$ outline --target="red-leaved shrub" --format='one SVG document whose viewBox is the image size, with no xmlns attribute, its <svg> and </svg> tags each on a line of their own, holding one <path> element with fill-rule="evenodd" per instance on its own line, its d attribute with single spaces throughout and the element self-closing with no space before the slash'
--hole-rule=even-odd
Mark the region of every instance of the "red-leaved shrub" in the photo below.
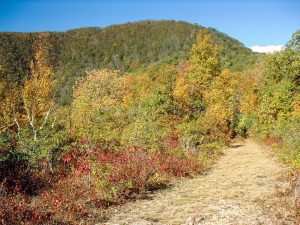
<svg viewBox="0 0 300 225">
<path fill-rule="evenodd" d="M 1 172 L 1 185 L 4 186 L 4 192 L 0 198 L 1 202 L 0 209 L 0 224 L 43 224 L 47 223 L 66 224 L 79 224 L 83 222 L 86 224 L 92 224 L 99 220 L 99 208 L 104 208 L 110 205 L 121 203 L 130 198 L 135 198 L 146 191 L 167 183 L 169 178 L 176 177 L 189 176 L 202 169 L 202 165 L 193 158 L 186 158 L 160 153 L 150 153 L 142 149 L 134 147 L 129 149 L 120 151 L 109 150 L 105 152 L 100 149 L 83 150 L 75 148 L 71 149 L 62 157 L 61 162 L 56 166 L 54 175 L 57 179 L 51 178 L 50 174 L 42 174 L 41 171 L 29 169 L 26 164 L 18 165 L 3 164 L 4 167 L 10 168 L 9 172 Z M 34 187 L 33 191 L 28 191 L 31 184 Z M 15 172 L 16 176 L 12 176 Z"/>
<path fill-rule="evenodd" d="M 32 198 L 20 193 L 10 194 L 4 196 L 0 196 L 0 200 L 1 204 L 0 209 L 0 224 L 7 225 L 31 224 L 44 224 L 48 221 L 50 221 L 51 215 L 51 211 L 45 211 L 41 205 L 35 205 L 31 203 Z"/>
<path fill-rule="evenodd" d="M 106 152 L 104 152 L 98 149 L 94 149 L 84 154 L 79 150 L 73 148 L 64 158 L 64 162 L 72 166 L 74 172 L 70 175 L 70 179 L 85 176 L 91 176 L 91 180 L 97 183 L 106 195 L 105 197 L 113 201 L 131 197 L 132 194 L 140 193 L 148 189 L 152 185 L 156 185 L 152 182 L 156 182 L 152 178 L 159 175 L 166 176 L 173 176 L 177 177 L 188 176 L 203 168 L 195 159 L 186 159 L 159 153 L 150 153 L 138 148 L 131 148 L 130 150 L 116 151 L 111 150 Z"/>
</svg>

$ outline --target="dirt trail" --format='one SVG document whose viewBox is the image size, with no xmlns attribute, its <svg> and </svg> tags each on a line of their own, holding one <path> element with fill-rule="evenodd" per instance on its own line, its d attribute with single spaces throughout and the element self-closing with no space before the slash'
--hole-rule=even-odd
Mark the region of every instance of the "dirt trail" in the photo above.
<svg viewBox="0 0 300 225">
<path fill-rule="evenodd" d="M 275 187 L 278 185 L 277 178 L 284 168 L 275 157 L 271 155 L 269 151 L 264 150 L 262 146 L 251 140 L 247 140 L 243 142 L 235 143 L 233 147 L 226 150 L 224 155 L 206 175 L 202 175 L 192 179 L 185 179 L 175 184 L 173 187 L 154 193 L 147 199 L 138 200 L 112 209 L 110 220 L 105 224 L 134 224 L 138 225 L 163 224 L 194 224 L 217 225 L 230 225 L 243 224 L 247 225 L 256 224 L 293 224 L 288 218 L 289 215 L 284 211 L 283 202 L 287 200 L 277 194 Z"/>
</svg>

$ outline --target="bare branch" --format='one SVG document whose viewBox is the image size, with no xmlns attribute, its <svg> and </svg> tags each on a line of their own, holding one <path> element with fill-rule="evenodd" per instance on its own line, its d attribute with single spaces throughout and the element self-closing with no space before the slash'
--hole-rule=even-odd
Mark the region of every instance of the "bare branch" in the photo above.
<svg viewBox="0 0 300 225">
<path fill-rule="evenodd" d="M 48 110 L 44 119 L 44 120 L 43 124 L 36 130 L 38 131 L 43 129 L 47 122 L 51 112 L 52 111 L 53 103 L 52 103 L 49 108 L 49 110 Z"/>
</svg>

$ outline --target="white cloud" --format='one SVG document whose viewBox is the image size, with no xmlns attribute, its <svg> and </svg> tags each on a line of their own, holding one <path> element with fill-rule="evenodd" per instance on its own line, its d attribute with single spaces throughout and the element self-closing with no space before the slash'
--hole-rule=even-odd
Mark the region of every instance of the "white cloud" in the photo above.
<svg viewBox="0 0 300 225">
<path fill-rule="evenodd" d="M 272 53 L 277 52 L 282 50 L 284 46 L 282 45 L 272 45 L 262 46 L 256 45 L 249 48 L 253 50 L 252 51 L 256 52 L 265 53 Z"/>
</svg>

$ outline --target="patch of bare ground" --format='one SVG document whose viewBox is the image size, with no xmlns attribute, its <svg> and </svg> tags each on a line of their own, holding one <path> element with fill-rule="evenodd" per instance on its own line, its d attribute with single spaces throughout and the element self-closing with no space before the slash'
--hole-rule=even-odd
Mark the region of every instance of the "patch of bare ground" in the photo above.
<svg viewBox="0 0 300 225">
<path fill-rule="evenodd" d="M 191 179 L 184 179 L 176 183 L 170 188 L 149 195 L 147 199 L 142 199 L 109 209 L 110 218 L 107 222 L 98 224 L 133 224 L 138 225 L 179 224 L 224 225 L 289 224 L 296 224 L 288 206 L 292 204 L 293 199 L 287 193 L 291 191 L 289 183 L 283 179 L 279 179 L 283 174 L 287 173 L 287 168 L 280 163 L 279 160 L 261 145 L 252 140 L 246 140 L 235 143 L 231 148 L 226 149 L 224 155 L 207 174 L 201 175 Z"/>
</svg>

